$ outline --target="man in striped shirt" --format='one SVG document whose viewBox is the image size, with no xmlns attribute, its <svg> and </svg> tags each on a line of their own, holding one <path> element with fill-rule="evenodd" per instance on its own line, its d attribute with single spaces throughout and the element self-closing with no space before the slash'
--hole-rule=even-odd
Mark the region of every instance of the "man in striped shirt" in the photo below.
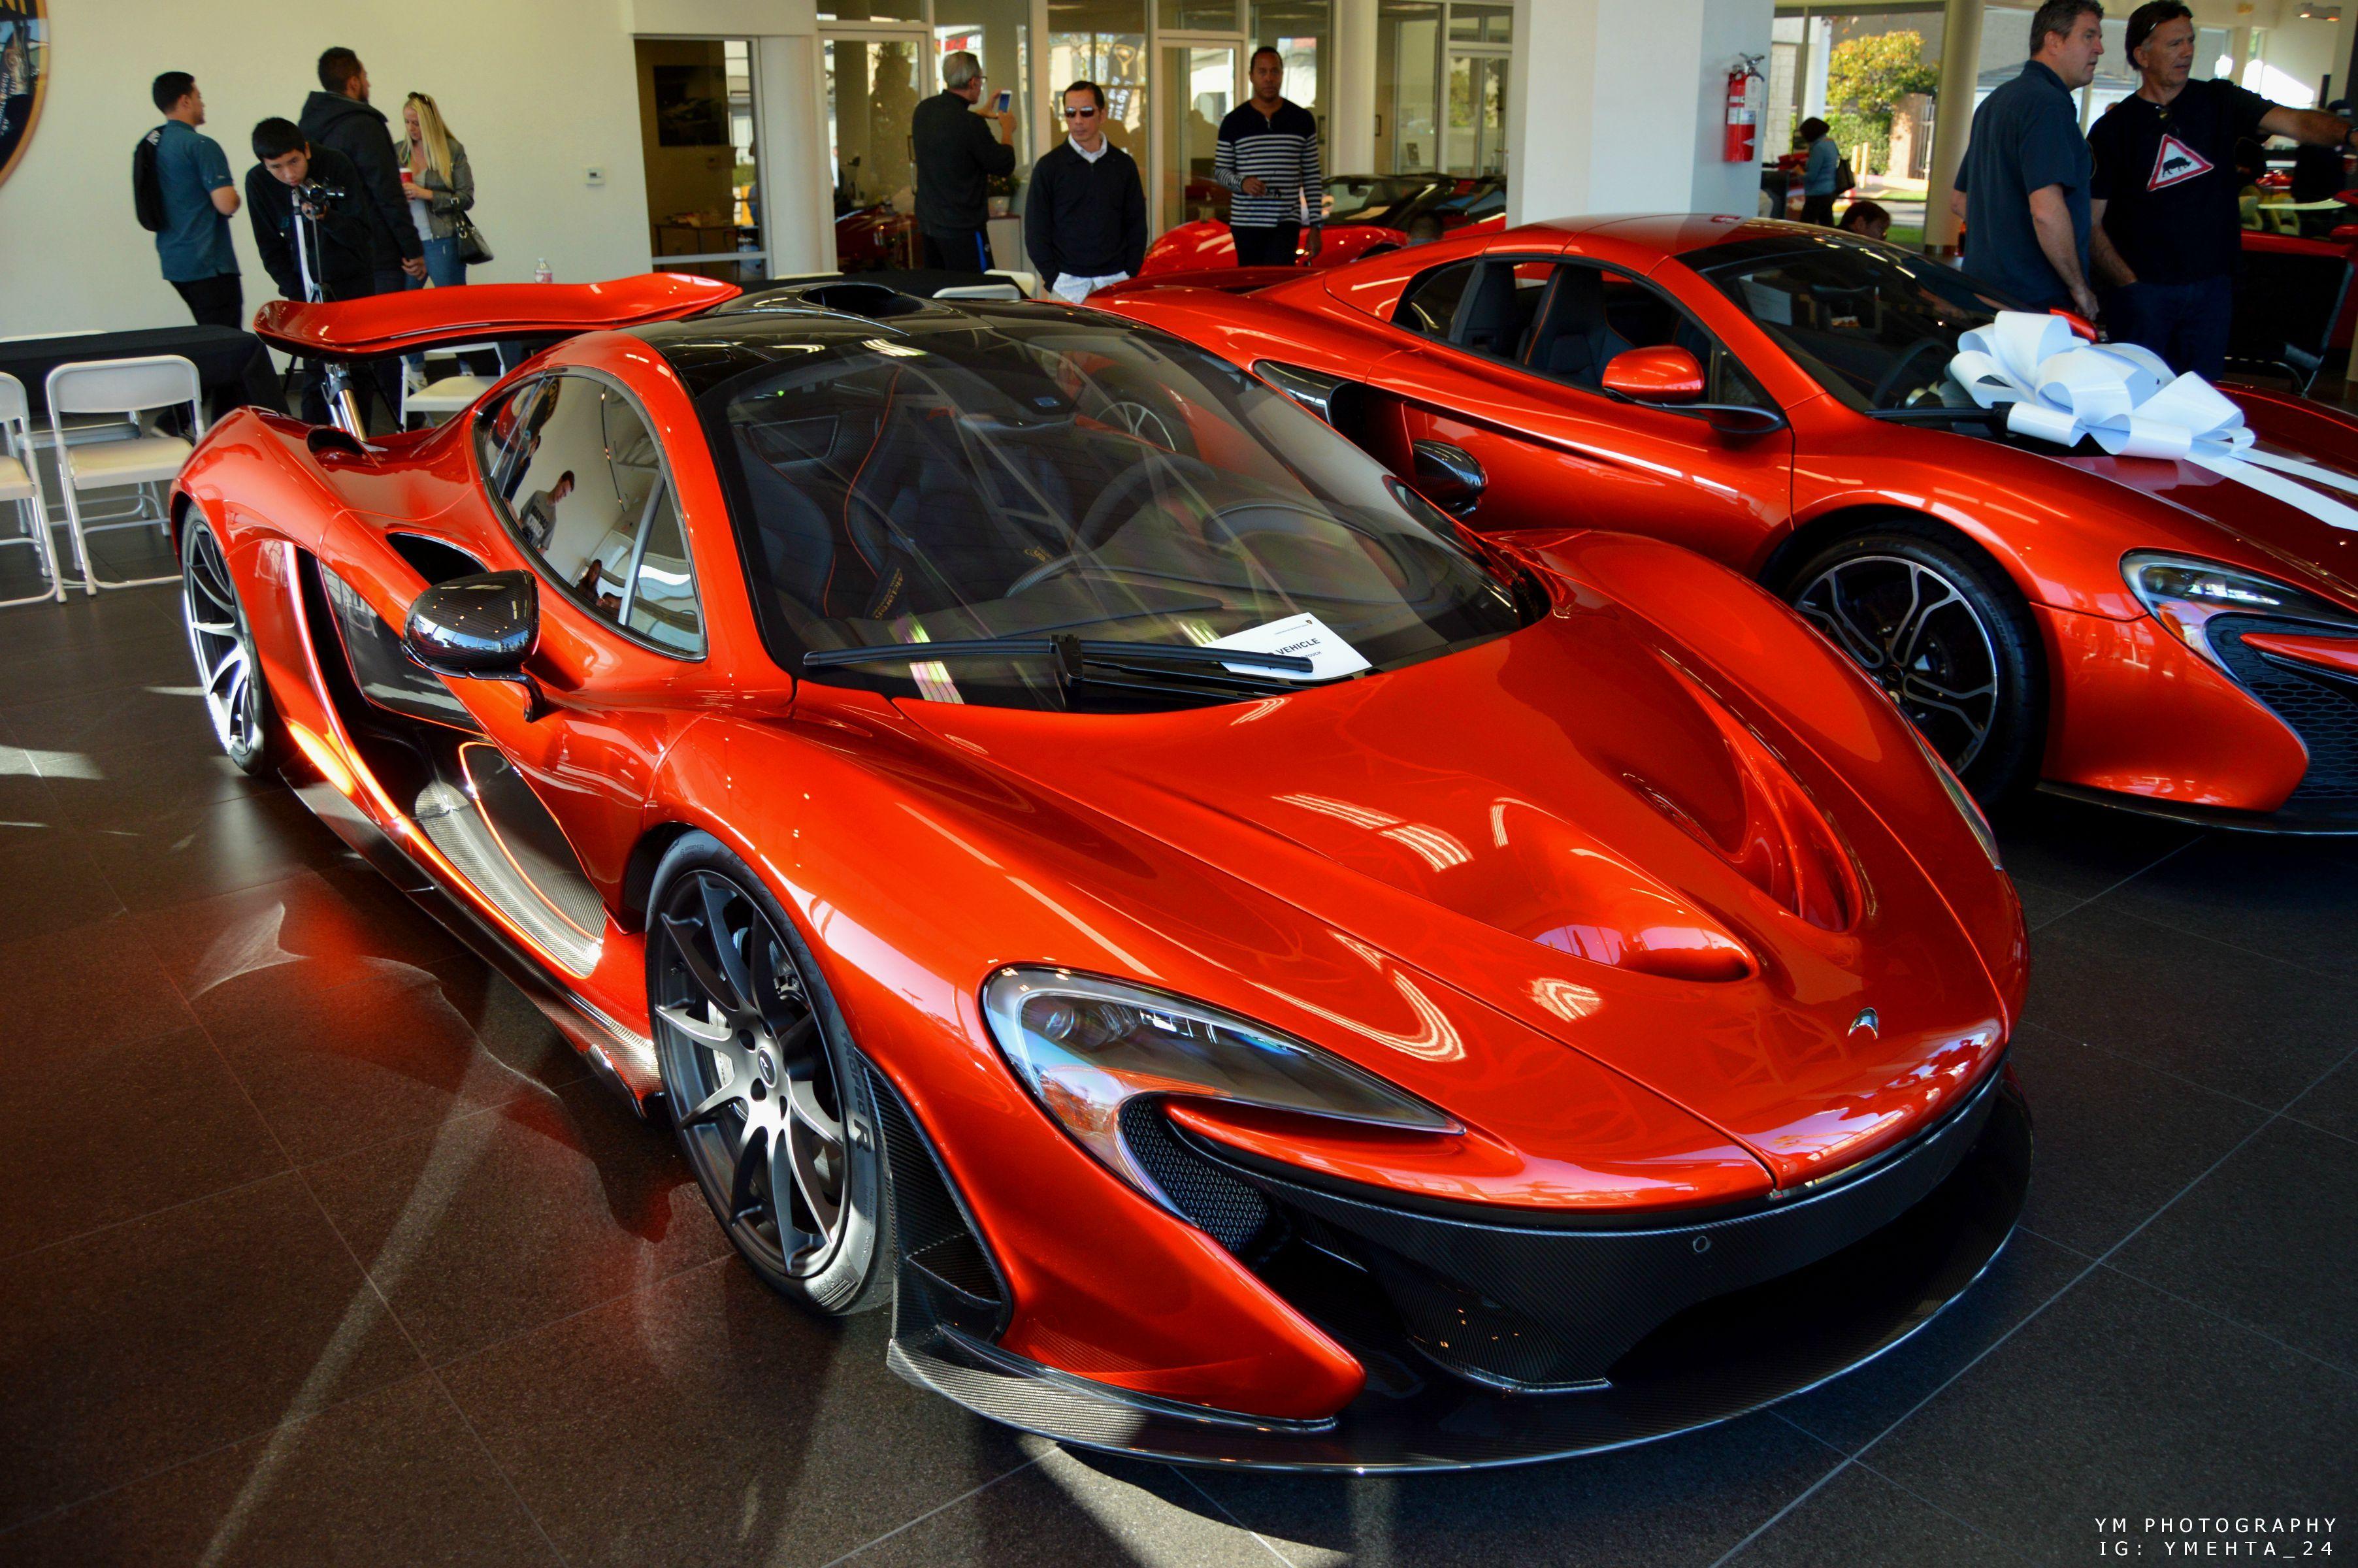
<svg viewBox="0 0 2358 1568">
<path fill-rule="evenodd" d="M 1310 112 L 1281 96 L 1284 60 L 1274 48 L 1261 48 L 1250 59 L 1253 97 L 1226 116 L 1218 130 L 1214 178 L 1234 194 L 1228 217 L 1238 266 L 1294 265 L 1298 243 L 1305 259 L 1320 250 L 1323 194 L 1316 123 Z"/>
</svg>

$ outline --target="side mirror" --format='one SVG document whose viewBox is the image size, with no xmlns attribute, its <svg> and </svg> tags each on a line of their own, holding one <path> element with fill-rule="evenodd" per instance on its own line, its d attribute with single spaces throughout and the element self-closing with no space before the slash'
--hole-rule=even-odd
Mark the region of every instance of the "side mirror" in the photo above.
<svg viewBox="0 0 2358 1568">
<path fill-rule="evenodd" d="M 1414 483 L 1419 492 L 1450 515 L 1462 518 L 1473 511 L 1487 483 L 1486 471 L 1470 453 L 1450 443 L 1431 439 L 1416 439 L 1412 444 Z"/>
<path fill-rule="evenodd" d="M 412 601 L 402 637 L 410 658 L 428 671 L 446 677 L 514 682 L 526 688 L 526 720 L 537 719 L 546 709 L 539 686 L 523 666 L 536 647 L 538 633 L 536 586 L 530 571 L 508 570 L 452 579 L 427 588 Z"/>
<path fill-rule="evenodd" d="M 1627 349 L 1608 361 L 1601 378 L 1602 386 L 1609 393 L 1649 404 L 1689 404 L 1700 401 L 1706 393 L 1703 366 L 1689 350 L 1672 345 Z"/>
</svg>

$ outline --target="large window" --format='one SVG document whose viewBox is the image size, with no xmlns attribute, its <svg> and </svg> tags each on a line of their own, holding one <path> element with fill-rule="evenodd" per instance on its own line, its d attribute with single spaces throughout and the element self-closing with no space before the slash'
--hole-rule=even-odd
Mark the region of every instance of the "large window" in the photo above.
<svg viewBox="0 0 2358 1568">
<path fill-rule="evenodd" d="M 1507 78 L 1511 47 L 1511 5 L 1471 0 L 1382 0 L 1379 12 L 1376 149 L 1379 173 L 1438 172 L 1466 176 L 1493 176 L 1504 173 Z"/>
<path fill-rule="evenodd" d="M 652 266 L 746 283 L 763 280 L 769 274 L 758 166 L 752 43 L 745 39 L 642 39 L 635 46 Z"/>
<path fill-rule="evenodd" d="M 1138 160 L 1142 170 L 1152 166 L 1148 156 L 1148 66 L 1146 0 L 1050 0 L 1048 6 L 1050 77 L 1059 89 L 1076 80 L 1093 80 L 1104 89 L 1108 99 L 1105 135 Z"/>
</svg>

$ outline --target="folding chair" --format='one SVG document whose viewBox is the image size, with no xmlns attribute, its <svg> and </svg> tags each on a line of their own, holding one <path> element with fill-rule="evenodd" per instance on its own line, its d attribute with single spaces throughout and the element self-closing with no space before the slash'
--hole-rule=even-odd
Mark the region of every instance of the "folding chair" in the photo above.
<svg viewBox="0 0 2358 1568">
<path fill-rule="evenodd" d="M 61 602 L 64 596 L 49 533 L 49 521 L 32 448 L 28 400 L 22 384 L 15 376 L 0 373 L 0 503 L 8 503 L 27 530 L 22 538 L 0 537 L 0 550 L 14 546 L 28 546 L 33 549 L 38 571 L 49 586 L 41 593 L 0 600 L 0 607 L 48 600 Z"/>
<path fill-rule="evenodd" d="M 47 398 L 71 538 L 86 592 L 178 581 L 180 573 L 120 581 L 101 581 L 92 565 L 88 546 L 89 534 L 136 526 L 169 527 L 162 485 L 174 478 L 193 449 L 193 437 L 203 430 L 200 382 L 195 365 L 184 357 L 169 356 L 73 362 L 59 365 L 46 380 Z M 85 523 L 79 501 L 81 492 L 139 486 L 152 507 L 118 522 Z M 132 427 L 126 439 L 69 445 L 64 422 L 71 415 L 114 414 Z M 150 432 L 140 416 L 175 405 L 187 407 L 191 439 Z"/>
<path fill-rule="evenodd" d="M 489 353 L 497 356 L 503 375 L 506 368 L 505 355 L 494 341 L 441 346 L 426 350 L 419 357 L 422 365 L 438 359 L 460 361 L 460 373 L 427 380 L 413 389 L 406 374 L 403 377 L 401 404 L 397 412 L 399 428 L 408 430 L 412 415 L 422 415 L 438 423 L 469 407 L 494 384 L 497 377 L 487 377 L 467 371 L 461 355 Z"/>
</svg>

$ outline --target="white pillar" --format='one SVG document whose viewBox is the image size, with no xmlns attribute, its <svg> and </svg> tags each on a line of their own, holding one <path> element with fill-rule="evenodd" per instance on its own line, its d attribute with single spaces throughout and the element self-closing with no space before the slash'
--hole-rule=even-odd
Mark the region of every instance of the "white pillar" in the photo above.
<svg viewBox="0 0 2358 1568">
<path fill-rule="evenodd" d="M 1509 222 L 1515 223 L 1590 212 L 1692 211 L 1752 214 L 1757 207 L 1759 161 L 1726 162 L 1722 157 L 1726 72 L 1740 54 L 1768 54 L 1774 0 L 1516 0 L 1508 106 Z"/>
<path fill-rule="evenodd" d="M 1374 132 L 1379 0 L 1336 0 L 1333 8 L 1331 101 L 1328 114 L 1333 169 L 1337 172 L 1373 172 L 1375 166 Z"/>
<path fill-rule="evenodd" d="M 1927 254 L 1943 257 L 1955 254 L 1961 226 L 1950 208 L 1950 198 L 1969 137 L 1977 81 L 1984 0 L 1948 0 L 1944 13 L 1936 117 L 1924 224 L 1924 247 Z"/>
</svg>

